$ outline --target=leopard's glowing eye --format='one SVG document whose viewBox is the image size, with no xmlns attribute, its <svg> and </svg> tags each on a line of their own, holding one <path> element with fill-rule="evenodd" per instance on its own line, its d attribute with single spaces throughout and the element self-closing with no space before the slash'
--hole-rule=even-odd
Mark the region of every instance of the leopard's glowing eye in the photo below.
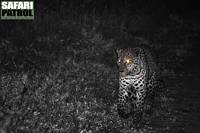
<svg viewBox="0 0 200 133">
<path fill-rule="evenodd" d="M 132 60 L 131 59 L 127 59 L 126 58 L 125 63 L 128 64 L 132 63 Z"/>
</svg>

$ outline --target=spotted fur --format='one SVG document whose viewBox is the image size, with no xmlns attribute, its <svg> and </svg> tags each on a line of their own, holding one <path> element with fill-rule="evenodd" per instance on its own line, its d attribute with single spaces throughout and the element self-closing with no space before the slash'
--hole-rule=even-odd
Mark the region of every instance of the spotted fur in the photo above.
<svg viewBox="0 0 200 133">
<path fill-rule="evenodd" d="M 159 72 L 156 64 L 152 56 L 148 50 L 143 48 L 137 48 L 139 47 L 135 48 L 130 48 L 122 50 L 117 50 L 118 56 L 118 61 L 117 63 L 119 67 L 119 87 L 118 102 L 117 107 L 118 105 L 118 112 L 121 117 L 126 118 L 133 116 L 137 118 L 137 119 L 141 119 L 144 111 L 144 106 L 149 97 L 152 99 L 153 94 L 158 86 L 159 76 L 158 72 Z"/>
</svg>

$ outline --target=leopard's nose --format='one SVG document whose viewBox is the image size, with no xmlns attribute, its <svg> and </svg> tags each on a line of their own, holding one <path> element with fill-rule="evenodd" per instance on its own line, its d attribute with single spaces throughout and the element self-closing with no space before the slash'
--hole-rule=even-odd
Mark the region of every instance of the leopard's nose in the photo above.
<svg viewBox="0 0 200 133">
<path fill-rule="evenodd" d="M 124 70 L 121 66 L 119 69 L 120 74 L 121 73 L 125 71 Z"/>
</svg>

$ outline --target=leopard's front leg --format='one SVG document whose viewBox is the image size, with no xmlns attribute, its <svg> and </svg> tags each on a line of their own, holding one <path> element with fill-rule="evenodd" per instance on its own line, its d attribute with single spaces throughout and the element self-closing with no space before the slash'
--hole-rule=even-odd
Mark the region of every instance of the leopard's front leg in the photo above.
<svg viewBox="0 0 200 133">
<path fill-rule="evenodd" d="M 118 100 L 117 107 L 118 113 L 121 117 L 126 119 L 130 116 L 132 111 L 130 110 L 132 110 L 131 103 L 129 101 L 128 95 L 127 88 L 120 87 L 119 89 Z"/>
<path fill-rule="evenodd" d="M 146 95 L 146 91 L 142 88 L 141 88 L 137 90 L 136 95 L 136 108 L 134 116 L 135 121 L 138 122 L 142 120 L 143 115 L 144 111 L 144 107 Z"/>
</svg>

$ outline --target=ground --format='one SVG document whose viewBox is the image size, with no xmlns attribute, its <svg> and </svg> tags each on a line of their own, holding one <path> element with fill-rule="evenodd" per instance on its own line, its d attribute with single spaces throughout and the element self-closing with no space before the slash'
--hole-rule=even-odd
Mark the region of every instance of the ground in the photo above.
<svg viewBox="0 0 200 133">
<path fill-rule="evenodd" d="M 200 109 L 199 103 L 200 97 L 198 66 L 183 65 L 193 56 L 194 42 L 199 34 L 199 26 L 190 22 L 188 18 L 181 17 L 176 14 L 169 14 L 166 18 L 162 25 L 150 25 L 151 19 L 142 10 L 135 15 L 125 16 L 109 15 L 105 17 L 100 17 L 96 15 L 87 14 L 80 18 L 73 14 L 60 18 L 55 12 L 51 12 L 46 16 L 38 15 L 35 21 L 29 22 L 13 22 L 1 23 L 1 27 L 0 54 L 1 67 L 0 76 L 0 132 L 55 132 L 84 133 L 109 132 L 113 133 L 148 132 L 156 133 L 163 132 L 196 132 L 200 131 L 199 125 L 200 121 L 199 113 Z M 144 116 L 146 122 L 140 131 L 136 131 L 132 123 L 131 118 L 126 120 L 119 117 L 116 109 L 116 105 L 118 86 L 118 71 L 116 63 L 116 58 L 115 49 L 126 45 L 131 47 L 137 44 L 142 44 L 150 46 L 154 50 L 157 55 L 156 59 L 161 68 L 163 78 L 166 83 L 166 87 L 164 91 L 164 95 L 158 99 L 159 105 L 154 110 L 153 114 Z M 6 26 L 11 27 L 12 31 L 5 30 Z M 132 25 L 126 23 L 130 21 Z M 129 29 L 125 25 L 130 25 Z M 146 22 L 151 26 L 145 25 Z M 127 21 L 124 19 L 128 17 Z"/>
</svg>

